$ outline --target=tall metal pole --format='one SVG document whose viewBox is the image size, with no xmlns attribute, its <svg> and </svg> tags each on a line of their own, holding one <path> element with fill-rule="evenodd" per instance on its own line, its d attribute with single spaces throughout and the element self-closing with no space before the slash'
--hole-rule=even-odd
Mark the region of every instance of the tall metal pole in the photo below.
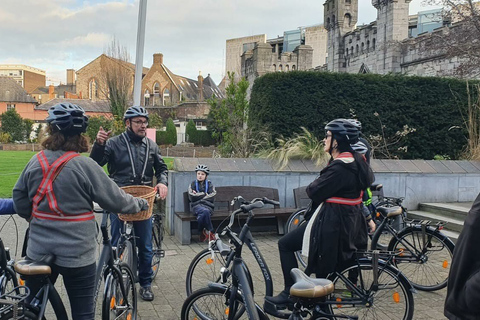
<svg viewBox="0 0 480 320">
<path fill-rule="evenodd" d="M 134 105 L 140 105 L 141 101 L 141 90 L 142 80 L 143 62 L 144 48 L 145 36 L 146 16 L 147 0 L 140 0 L 139 7 L 138 26 L 137 33 L 137 37 L 135 70 L 135 74 L 134 91 L 133 95 Z"/>
</svg>

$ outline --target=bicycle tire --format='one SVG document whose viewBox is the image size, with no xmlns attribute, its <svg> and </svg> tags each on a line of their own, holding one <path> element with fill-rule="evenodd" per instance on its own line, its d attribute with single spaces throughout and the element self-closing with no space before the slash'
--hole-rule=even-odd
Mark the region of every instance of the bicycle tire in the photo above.
<svg viewBox="0 0 480 320">
<path fill-rule="evenodd" d="M 127 264 L 132 272 L 138 268 L 134 264 L 134 254 L 136 254 L 136 252 L 132 251 L 137 249 L 133 247 L 132 242 L 127 239 L 123 239 L 125 240 L 120 243 L 119 243 L 116 250 L 117 250 L 117 256 L 121 262 Z"/>
<path fill-rule="evenodd" d="M 229 312 L 229 302 L 230 292 L 228 287 L 213 286 L 200 289 L 189 295 L 182 306 L 181 315 L 181 320 L 199 319 L 206 320 L 210 320 L 227 319 Z M 237 311 L 234 317 L 234 320 L 241 320 L 248 319 L 243 298 L 239 293 L 236 293 L 235 298 L 238 304 Z M 269 319 L 260 309 L 256 304 L 256 309 L 260 320 L 264 320 Z"/>
<path fill-rule="evenodd" d="M 378 285 L 377 289 L 373 284 L 373 270 L 371 261 L 364 261 L 354 265 L 343 270 L 340 274 L 348 279 L 349 275 L 356 274 L 356 281 L 346 282 L 336 273 L 331 277 L 335 287 L 335 290 L 328 298 L 330 313 L 334 315 L 358 316 L 358 320 L 368 319 L 409 320 L 413 318 L 414 306 L 414 301 L 410 283 L 397 269 L 379 260 Z M 352 285 L 357 287 L 360 291 L 365 293 L 369 299 L 362 302 L 352 289 Z M 369 307 L 366 303 L 370 303 Z"/>
<path fill-rule="evenodd" d="M 423 235 L 421 226 L 412 226 L 406 228 L 399 233 L 397 238 L 393 238 L 388 247 L 390 251 L 396 251 L 401 250 L 402 254 L 397 257 L 393 260 L 393 264 L 407 277 L 416 289 L 424 291 L 434 291 L 446 288 L 455 245 L 449 238 L 440 232 L 430 227 L 425 228 L 425 235 L 430 238 L 429 247 L 421 246 L 423 239 Z M 411 257 L 412 248 L 406 248 L 411 245 L 422 253 L 420 257 Z"/>
<path fill-rule="evenodd" d="M 304 215 L 306 211 L 306 208 L 302 208 L 298 210 L 291 214 L 287 221 L 286 226 L 286 233 L 288 233 L 293 230 L 297 228 L 301 225 L 304 220 Z"/>
<path fill-rule="evenodd" d="M 163 224 L 159 219 L 160 218 L 154 216 L 152 226 L 152 250 L 153 254 L 152 261 L 152 269 L 153 273 L 152 276 L 152 280 L 154 280 L 158 273 L 162 256 L 162 244 L 164 235 Z"/>
<path fill-rule="evenodd" d="M 190 296 L 194 291 L 207 286 L 209 282 L 213 282 L 217 283 L 220 282 L 220 268 L 226 266 L 226 257 L 221 255 L 218 249 L 214 249 L 213 259 L 209 249 L 207 248 L 198 253 L 191 262 L 186 274 L 186 288 L 187 296 Z"/>
<path fill-rule="evenodd" d="M 105 281 L 105 287 L 104 298 L 102 304 L 102 320 L 121 319 L 136 320 L 137 316 L 137 296 L 134 277 L 132 272 L 128 265 L 122 262 L 118 267 L 121 274 L 114 275 L 113 273 L 109 273 Z M 119 280 L 120 277 L 123 282 L 125 287 L 125 296 L 122 292 Z"/>
</svg>

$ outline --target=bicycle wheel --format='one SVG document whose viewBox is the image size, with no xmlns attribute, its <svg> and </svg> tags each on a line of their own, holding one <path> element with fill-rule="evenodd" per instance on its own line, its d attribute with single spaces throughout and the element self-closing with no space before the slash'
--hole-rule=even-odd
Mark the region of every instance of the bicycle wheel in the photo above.
<svg viewBox="0 0 480 320">
<path fill-rule="evenodd" d="M 160 215 L 154 215 L 152 223 L 152 249 L 153 253 L 152 262 L 152 269 L 153 273 L 152 276 L 152 280 L 155 279 L 159 269 L 161 258 L 163 257 L 164 253 L 162 249 L 162 243 L 164 234 L 163 231 L 163 225 Z"/>
<path fill-rule="evenodd" d="M 302 208 L 291 214 L 287 221 L 286 226 L 286 233 L 287 233 L 297 228 L 302 224 L 304 220 L 304 216 L 306 209 L 304 208 Z"/>
<path fill-rule="evenodd" d="M 230 292 L 228 288 L 214 287 L 208 287 L 197 290 L 186 299 L 182 307 L 181 316 L 181 320 L 190 320 L 194 319 L 211 320 L 226 320 L 231 311 L 229 308 L 229 302 Z M 236 313 L 234 317 L 235 320 L 249 319 L 245 311 L 245 307 L 242 296 L 237 293 L 235 298 L 236 302 Z M 263 313 L 259 311 L 257 306 L 257 309 L 259 319 L 268 319 Z"/>
<path fill-rule="evenodd" d="M 120 260 L 122 262 L 128 265 L 130 269 L 132 271 L 137 269 L 133 262 L 135 261 L 134 256 L 135 252 L 133 251 L 134 249 L 131 241 L 124 239 L 117 247 L 117 256 Z"/>
<path fill-rule="evenodd" d="M 221 255 L 218 249 L 214 249 L 213 256 L 209 249 L 204 249 L 195 256 L 190 265 L 187 271 L 186 280 L 186 288 L 187 296 L 190 296 L 194 291 L 207 286 L 209 282 L 220 282 L 220 268 L 226 266 L 226 257 Z"/>
<path fill-rule="evenodd" d="M 403 319 L 405 320 L 413 318 L 414 305 L 413 296 L 407 279 L 396 269 L 384 263 L 379 262 L 378 276 L 378 286 L 374 286 L 373 268 L 371 262 L 365 261 L 354 265 L 339 273 L 334 274 L 332 278 L 335 288 L 335 292 L 328 297 L 330 312 L 337 315 L 358 316 L 358 320 L 365 319 L 381 319 L 390 320 Z M 353 287 L 358 288 L 363 294 L 360 296 L 353 291 Z"/>
<path fill-rule="evenodd" d="M 118 319 L 135 320 L 137 317 L 137 296 L 133 274 L 129 267 L 125 263 L 121 263 L 118 267 L 121 273 L 115 276 L 112 272 L 107 276 L 104 297 L 102 305 L 102 320 Z M 123 282 L 125 289 L 125 294 L 122 293 L 120 281 Z"/>
<path fill-rule="evenodd" d="M 425 291 L 433 291 L 441 289 L 447 286 L 447 282 L 453 255 L 454 245 L 450 239 L 441 233 L 429 227 L 425 228 L 425 235 L 422 231 L 421 226 L 414 226 L 405 229 L 399 233 L 397 238 L 393 238 L 389 245 L 389 250 L 394 251 L 401 251 L 401 254 L 394 259 L 393 263 L 410 281 L 415 288 Z"/>
</svg>

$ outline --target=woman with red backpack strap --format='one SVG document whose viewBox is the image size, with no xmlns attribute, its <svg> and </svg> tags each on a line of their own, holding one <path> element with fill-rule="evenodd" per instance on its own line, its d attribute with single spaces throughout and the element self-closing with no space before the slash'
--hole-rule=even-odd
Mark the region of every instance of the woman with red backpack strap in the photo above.
<svg viewBox="0 0 480 320">
<path fill-rule="evenodd" d="M 95 260 L 96 238 L 96 225 L 92 202 L 96 202 L 103 208 L 110 211 L 122 213 L 135 213 L 148 208 L 146 200 L 129 195 L 119 188 L 92 159 L 78 154 L 89 150 L 88 141 L 83 135 L 88 125 L 88 120 L 83 109 L 76 105 L 68 103 L 55 104 L 49 109 L 47 119 L 49 135 L 42 143 L 44 150 L 32 157 L 19 178 L 13 190 L 13 199 L 16 213 L 30 222 L 27 255 L 29 259 L 38 260 L 47 255 L 53 255 L 55 259 L 52 268 L 51 280 L 54 284 L 59 274 L 61 274 L 69 297 L 73 320 L 94 319 L 94 288 L 96 265 Z M 29 279 L 26 284 L 31 292 L 29 297 L 31 300 L 42 284 L 34 279 Z"/>
</svg>

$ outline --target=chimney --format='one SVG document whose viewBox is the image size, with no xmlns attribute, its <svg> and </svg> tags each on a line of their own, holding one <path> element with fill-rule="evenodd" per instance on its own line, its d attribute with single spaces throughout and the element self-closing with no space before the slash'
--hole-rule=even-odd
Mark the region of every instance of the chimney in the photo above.
<svg viewBox="0 0 480 320">
<path fill-rule="evenodd" d="M 51 84 L 49 86 L 49 100 L 51 100 L 55 98 L 54 93 L 54 86 L 55 85 Z"/>
<path fill-rule="evenodd" d="M 75 83 L 75 70 L 73 69 L 68 69 L 66 70 L 67 74 L 67 85 L 74 85 Z"/>
<path fill-rule="evenodd" d="M 154 65 L 159 64 L 163 64 L 163 54 L 161 53 L 155 53 L 157 54 L 153 54 L 153 63 Z"/>
<path fill-rule="evenodd" d="M 201 71 L 199 71 L 198 80 L 198 99 L 199 101 L 203 101 L 203 79 L 204 79 L 202 75 L 201 76 Z"/>
</svg>

